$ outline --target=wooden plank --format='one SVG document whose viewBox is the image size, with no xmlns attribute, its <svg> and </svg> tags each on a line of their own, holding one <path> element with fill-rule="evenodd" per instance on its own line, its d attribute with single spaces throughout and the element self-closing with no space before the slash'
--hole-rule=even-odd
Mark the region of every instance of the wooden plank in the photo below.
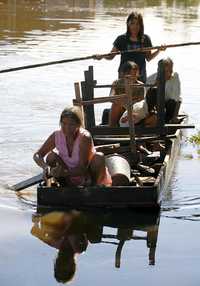
<svg viewBox="0 0 200 286">
<path fill-rule="evenodd" d="M 157 95 L 157 107 L 158 115 L 157 113 L 158 119 L 157 121 L 160 129 L 160 134 L 164 134 L 165 132 L 164 128 L 165 120 L 165 77 L 164 64 L 162 60 L 160 60 L 158 64 L 157 78 L 158 82 Z"/>
<path fill-rule="evenodd" d="M 165 124 L 165 127 L 168 129 L 173 128 L 180 129 L 195 128 L 195 125 L 189 124 Z"/>
<path fill-rule="evenodd" d="M 121 99 L 125 97 L 125 94 L 121 94 L 119 95 L 112 96 L 104 97 L 106 96 L 102 97 L 95 98 L 92 100 L 84 100 L 84 101 L 82 100 L 76 103 L 80 105 L 87 106 L 101 103 L 112 102 L 113 102 L 119 99 Z M 77 102 L 75 101 L 74 101 L 75 103 Z"/>
<path fill-rule="evenodd" d="M 149 127 L 135 126 L 135 133 L 137 137 L 142 136 L 142 137 L 153 136 L 151 135 L 156 136 L 167 137 L 166 132 L 170 132 L 175 130 L 174 129 L 194 128 L 196 126 L 192 125 L 171 125 L 173 124 L 167 125 L 167 123 L 164 127 L 165 134 L 159 134 L 160 127 Z M 115 135 L 120 137 L 121 136 L 126 135 L 126 137 L 129 133 L 129 128 L 127 127 L 118 127 L 100 126 L 94 126 L 96 127 L 89 128 L 89 130 L 93 136 L 109 136 L 111 137 Z"/>
<path fill-rule="evenodd" d="M 100 126 L 94 126 L 96 127 L 89 128 L 89 130 L 93 136 L 98 135 L 105 135 L 109 136 L 116 135 L 120 136 L 121 135 L 128 135 L 129 133 L 129 128 L 127 127 L 118 127 Z M 153 134 L 157 134 L 159 130 L 157 127 L 152 128 L 150 127 L 145 127 L 135 126 L 135 132 L 137 136 L 141 135 L 143 136 Z"/>
<path fill-rule="evenodd" d="M 114 86 L 111 84 L 105 84 L 103 85 L 94 85 L 94 88 L 110 88 Z M 138 87 L 136 86 L 142 87 L 140 86 L 145 87 L 153 87 L 156 85 L 148 84 L 131 84 L 131 86 L 135 86 Z"/>
<path fill-rule="evenodd" d="M 82 106 L 87 106 L 97 104 L 109 102 L 114 102 L 120 99 L 124 99 L 126 95 L 126 94 L 121 93 L 123 94 L 111 96 L 105 97 L 106 96 L 102 97 L 95 98 L 92 100 L 73 100 L 73 102 L 75 105 Z M 143 95 L 132 95 L 131 94 L 133 103 L 137 102 L 145 98 L 144 97 Z"/>
<path fill-rule="evenodd" d="M 23 181 L 10 187 L 11 190 L 15 191 L 19 191 L 32 186 L 39 183 L 43 181 L 43 173 L 40 174 L 33 177 Z"/>
<path fill-rule="evenodd" d="M 102 136 L 94 136 L 94 141 L 98 143 L 95 144 L 106 144 L 114 142 L 124 143 L 128 143 L 130 139 L 128 138 L 130 137 L 122 137 L 112 136 L 108 137 Z M 173 139 L 177 137 L 175 134 L 171 134 L 173 135 L 160 136 L 159 135 L 151 136 L 136 137 L 136 141 L 139 142 L 143 142 L 150 141 L 154 142 L 163 141 L 165 139 Z"/>
<path fill-rule="evenodd" d="M 88 71 L 86 71 L 84 72 L 85 80 L 84 82 L 81 82 L 82 98 L 84 101 L 87 100 L 93 100 L 94 98 L 94 90 L 93 86 L 94 82 L 93 77 L 93 68 L 94 67 L 90 66 Z M 94 106 L 92 105 L 90 106 L 84 106 L 85 120 L 85 126 L 87 129 L 92 127 L 95 126 L 95 121 Z"/>
<path fill-rule="evenodd" d="M 78 101 L 79 103 L 82 99 L 81 100 L 80 86 L 79 82 L 75 82 L 74 85 L 75 95 L 77 103 Z M 82 119 L 83 126 L 85 129 L 85 117 L 84 113 L 83 106 L 79 106 L 80 108 Z"/>
<path fill-rule="evenodd" d="M 153 207 L 158 207 L 157 202 L 157 189 L 153 186 L 143 186 L 141 191 L 141 187 L 134 186 L 120 187 L 88 187 L 81 189 L 76 187 L 64 188 L 58 188 L 60 189 L 52 188 L 38 187 L 37 196 L 38 194 L 38 206 L 64 207 L 73 206 L 79 207 L 83 206 L 92 207 L 104 207 L 102 206 L 119 207 L 129 206 L 140 207 L 146 206 Z"/>
<path fill-rule="evenodd" d="M 130 146 L 131 152 L 134 157 L 133 159 L 136 159 L 137 151 L 136 147 L 135 134 L 135 128 L 133 118 L 133 107 L 132 94 L 132 87 L 130 87 L 131 79 L 129 78 L 125 78 L 125 88 L 127 103 L 128 120 L 129 126 L 130 144 Z"/>
</svg>

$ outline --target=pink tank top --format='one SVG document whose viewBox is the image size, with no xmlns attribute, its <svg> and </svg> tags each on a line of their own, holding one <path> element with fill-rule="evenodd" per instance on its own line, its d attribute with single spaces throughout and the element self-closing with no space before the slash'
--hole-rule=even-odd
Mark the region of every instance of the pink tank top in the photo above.
<svg viewBox="0 0 200 286">
<path fill-rule="evenodd" d="M 80 128 L 77 136 L 74 143 L 71 156 L 69 156 L 69 154 L 66 142 L 66 138 L 62 130 L 55 131 L 55 143 L 58 154 L 64 162 L 68 167 L 70 169 L 77 167 L 79 163 L 80 157 L 80 143 L 83 136 L 88 135 L 89 132 L 83 128 Z M 71 177 L 70 179 L 73 185 L 83 185 L 86 179 L 85 176 L 77 176 L 75 177 Z M 108 172 L 107 167 L 106 169 L 106 173 L 105 178 L 102 179 L 102 182 L 97 182 L 107 185 L 105 184 L 110 184 L 112 183 L 111 178 Z M 90 157 L 88 162 L 88 166 L 93 157 L 96 152 L 93 143 L 91 147 Z"/>
<path fill-rule="evenodd" d="M 64 162 L 68 167 L 69 169 L 77 167 L 79 163 L 80 155 L 79 157 L 80 149 L 80 142 L 83 136 L 88 135 L 88 131 L 80 127 L 79 132 L 74 142 L 73 148 L 71 156 L 69 156 L 69 154 L 66 142 L 66 138 L 62 130 L 55 131 L 55 144 L 59 155 Z M 92 143 L 89 161 L 91 161 L 91 160 L 93 156 L 96 152 L 93 144 Z"/>
</svg>

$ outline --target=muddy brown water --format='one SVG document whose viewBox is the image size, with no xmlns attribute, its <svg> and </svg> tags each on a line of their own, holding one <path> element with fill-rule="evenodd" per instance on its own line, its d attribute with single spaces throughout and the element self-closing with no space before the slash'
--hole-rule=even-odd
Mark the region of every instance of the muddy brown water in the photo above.
<svg viewBox="0 0 200 286">
<path fill-rule="evenodd" d="M 71 257 L 61 263 L 64 275 L 69 271 L 75 256 L 76 269 L 71 285 L 100 285 L 104 284 L 117 285 L 147 285 L 199 285 L 200 281 L 198 265 L 200 256 L 199 235 L 200 199 L 200 161 L 195 148 L 183 141 L 171 183 L 164 197 L 159 225 L 159 218 L 124 214 L 119 215 L 121 222 L 108 221 L 109 215 L 97 217 L 83 213 L 53 214 L 49 217 L 31 219 L 35 212 L 36 193 L 34 187 L 27 191 L 23 197 L 18 197 L 6 187 L 36 174 L 40 171 L 32 160 L 32 154 L 52 131 L 58 128 L 59 115 L 65 105 L 70 105 L 74 96 L 73 82 L 83 80 L 83 73 L 90 64 L 94 66 L 95 79 L 100 83 L 110 83 L 117 77 L 118 57 L 111 61 L 85 61 L 2 74 L 0 80 L 0 203 L 1 225 L 0 246 L 1 251 L 0 266 L 0 286 L 23 285 L 58 285 L 54 271 L 54 264 L 61 248 L 67 249 L 63 253 L 71 253 Z M 125 21 L 129 12 L 135 9 L 141 11 L 144 17 L 145 33 L 149 34 L 154 45 L 200 41 L 200 1 L 177 1 L 173 0 L 147 1 L 97 1 L 93 0 L 83 1 L 46 0 L 42 1 L 1 0 L 0 5 L 0 53 L 1 69 L 43 62 L 108 52 L 116 36 L 125 31 Z M 189 121 L 199 129 L 200 115 L 199 79 L 200 71 L 199 46 L 167 49 L 147 65 L 148 75 L 156 71 L 158 60 L 164 56 L 170 56 L 174 61 L 174 68 L 180 75 L 182 86 L 182 108 L 190 117 Z M 117 262 L 115 258 L 118 242 L 125 240 L 122 250 L 119 269 L 119 256 Z M 96 107 L 98 121 L 105 105 Z M 197 131 L 189 129 L 183 139 Z M 107 95 L 108 91 L 100 91 L 99 95 Z M 127 220 L 132 224 L 127 226 Z"/>
</svg>

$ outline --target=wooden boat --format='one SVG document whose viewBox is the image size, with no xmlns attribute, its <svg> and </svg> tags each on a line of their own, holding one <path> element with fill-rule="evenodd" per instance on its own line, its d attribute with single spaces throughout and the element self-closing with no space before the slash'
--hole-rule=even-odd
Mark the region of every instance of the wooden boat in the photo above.
<svg viewBox="0 0 200 286">
<path fill-rule="evenodd" d="M 183 115 L 177 116 L 179 124 L 165 124 L 164 119 L 164 100 L 162 95 L 163 91 L 162 84 L 158 89 L 160 96 L 158 96 L 158 123 L 156 127 L 152 128 L 138 127 L 130 129 L 131 128 L 111 128 L 104 126 L 95 126 L 94 107 L 93 103 L 105 102 L 105 99 L 94 99 L 94 90 L 97 86 L 93 78 L 93 69 L 89 66 L 89 70 L 85 72 L 85 81 L 81 83 L 82 95 L 82 99 L 77 84 L 75 84 L 76 96 L 76 100 L 84 111 L 86 128 L 90 130 L 96 144 L 105 144 L 101 149 L 106 155 L 116 153 L 124 156 L 128 159 L 131 166 L 131 171 L 132 177 L 129 185 L 107 186 L 80 186 L 66 187 L 48 186 L 43 183 L 38 186 L 37 191 L 37 200 L 38 210 L 43 209 L 64 209 L 68 207 L 83 208 L 96 207 L 101 207 L 117 208 L 122 207 L 143 208 L 147 210 L 159 209 L 162 201 L 162 195 L 169 183 L 180 146 L 181 136 L 181 129 L 194 126 L 185 125 L 187 116 Z M 146 144 L 150 149 L 152 154 L 148 155 L 138 151 L 138 146 Z M 109 142 L 109 148 L 106 146 Z"/>
</svg>

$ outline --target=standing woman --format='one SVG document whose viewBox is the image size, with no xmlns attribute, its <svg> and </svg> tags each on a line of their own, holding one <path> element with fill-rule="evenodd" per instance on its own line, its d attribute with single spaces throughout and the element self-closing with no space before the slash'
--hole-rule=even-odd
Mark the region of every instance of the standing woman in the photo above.
<svg viewBox="0 0 200 286">
<path fill-rule="evenodd" d="M 136 12 L 132 12 L 128 17 L 126 22 L 127 24 L 127 29 L 126 33 L 119 36 L 115 39 L 111 52 L 121 52 L 134 49 L 148 47 L 152 47 L 151 39 L 148 35 L 144 34 L 144 29 L 143 18 L 141 14 Z M 139 67 L 139 74 L 140 72 L 139 80 L 145 83 L 146 81 L 146 60 L 149 61 L 151 60 L 159 54 L 160 50 L 165 50 L 164 46 L 163 46 L 155 51 L 143 52 L 129 52 L 121 54 L 121 58 L 120 65 L 118 70 L 119 74 L 119 77 L 121 77 L 121 68 L 124 63 L 128 61 L 134 61 Z M 111 60 L 117 55 L 113 54 L 103 57 L 100 55 L 96 55 L 96 59 L 100 60 L 100 59 L 104 58 L 108 60 Z"/>
</svg>

